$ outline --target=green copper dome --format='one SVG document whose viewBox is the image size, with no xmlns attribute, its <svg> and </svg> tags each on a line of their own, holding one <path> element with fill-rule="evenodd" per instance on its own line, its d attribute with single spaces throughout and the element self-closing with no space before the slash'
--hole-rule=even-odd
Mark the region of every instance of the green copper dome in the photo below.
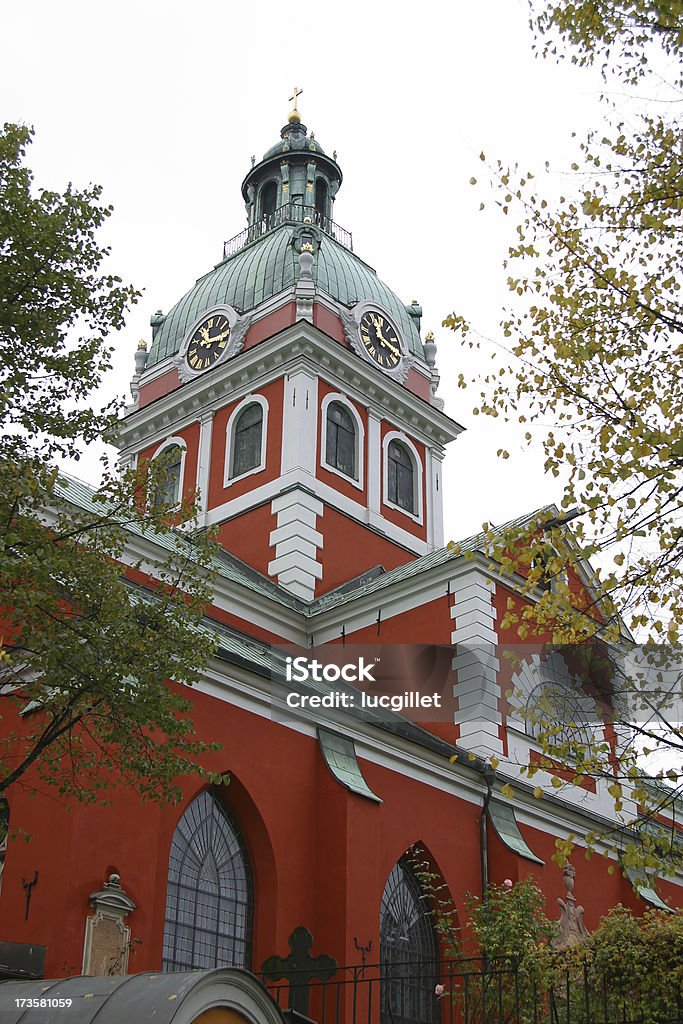
<svg viewBox="0 0 683 1024">
<path fill-rule="evenodd" d="M 310 224 L 310 234 L 317 242 L 312 272 L 317 290 L 349 308 L 362 301 L 375 302 L 394 320 L 412 354 L 424 358 L 419 332 L 419 306 L 407 307 L 377 276 L 374 270 L 352 253 L 351 235 L 333 221 L 333 204 L 343 176 L 334 157 L 327 156 L 293 111 L 287 124 L 281 130 L 280 139 L 247 174 L 241 186 L 249 227 L 225 245 L 223 261 L 201 279 L 165 316 L 158 314 L 152 317 L 153 339 L 146 367 L 176 354 L 193 323 L 217 305 L 229 305 L 242 315 L 295 286 L 299 272 L 298 250 L 302 231 Z"/>
<path fill-rule="evenodd" d="M 248 312 L 267 300 L 293 287 L 297 280 L 299 270 L 298 255 L 293 245 L 297 224 L 283 224 L 249 244 L 221 263 L 199 280 L 170 311 L 156 329 L 146 366 L 150 366 L 177 353 L 189 329 L 203 313 L 220 304 L 230 305 L 240 313 Z M 350 308 L 362 300 L 374 301 L 391 316 L 402 333 L 411 352 L 419 357 L 424 358 L 416 319 L 388 286 L 379 279 L 375 271 L 346 248 L 321 231 L 321 246 L 315 257 L 312 272 L 317 289 Z"/>
</svg>

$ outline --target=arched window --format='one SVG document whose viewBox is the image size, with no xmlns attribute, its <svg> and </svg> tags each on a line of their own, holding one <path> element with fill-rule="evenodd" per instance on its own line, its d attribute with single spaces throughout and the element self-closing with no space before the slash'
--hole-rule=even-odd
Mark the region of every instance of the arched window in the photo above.
<svg viewBox="0 0 683 1024">
<path fill-rule="evenodd" d="M 163 506 L 175 506 L 180 500 L 180 494 L 183 459 L 185 452 L 184 447 L 176 442 L 168 445 L 155 454 L 154 458 L 161 460 L 160 464 L 159 473 L 154 485 L 153 508 L 157 509 Z"/>
<path fill-rule="evenodd" d="M 427 913 L 420 887 L 408 859 L 404 857 L 396 864 L 386 884 L 381 903 L 380 918 L 380 956 L 382 983 L 380 1010 L 383 1024 L 433 1024 L 438 1018 L 434 989 L 438 979 L 438 948 L 433 928 Z"/>
<path fill-rule="evenodd" d="M 230 469 L 230 478 L 238 477 L 260 466 L 262 459 L 263 418 L 263 406 L 255 401 L 245 407 L 236 419 L 233 430 Z"/>
<path fill-rule="evenodd" d="M 388 446 L 388 474 L 387 478 L 388 494 L 388 501 L 414 515 L 416 511 L 415 486 L 415 471 L 412 457 L 406 446 L 393 439 Z"/>
<path fill-rule="evenodd" d="M 355 423 L 349 411 L 339 402 L 331 402 L 327 409 L 326 436 L 326 450 L 325 457 L 327 464 L 342 473 L 354 479 L 358 478 L 358 471 L 356 463 L 356 451 L 357 443 Z"/>
<path fill-rule="evenodd" d="M 261 192 L 261 217 L 265 220 L 267 229 L 273 225 L 274 216 L 277 204 L 277 184 L 271 181 L 264 186 Z"/>
<path fill-rule="evenodd" d="M 325 220 L 328 216 L 328 190 L 326 182 L 322 178 L 318 178 L 316 182 L 316 194 L 315 205 L 318 223 L 325 228 Z"/>
<path fill-rule="evenodd" d="M 250 866 L 238 828 L 231 814 L 213 792 L 201 793 L 186 809 L 174 833 L 170 851 L 162 969 L 166 971 L 212 968 L 228 966 L 250 968 L 253 895 Z"/>
<path fill-rule="evenodd" d="M 531 738 L 543 740 L 550 748 L 555 747 L 570 757 L 574 750 L 587 748 L 592 739 L 590 725 L 596 721 L 596 712 L 595 705 L 587 695 L 571 685 L 548 680 L 538 684 L 529 694 L 524 711 L 525 717 L 525 731 Z"/>
</svg>

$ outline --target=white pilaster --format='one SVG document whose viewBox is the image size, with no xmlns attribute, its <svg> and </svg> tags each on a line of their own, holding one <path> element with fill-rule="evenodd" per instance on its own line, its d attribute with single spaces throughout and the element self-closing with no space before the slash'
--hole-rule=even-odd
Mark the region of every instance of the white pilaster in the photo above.
<svg viewBox="0 0 683 1024">
<path fill-rule="evenodd" d="M 450 636 L 456 648 L 452 664 L 458 678 L 453 691 L 457 701 L 456 722 L 460 727 L 460 742 L 465 749 L 482 756 L 501 755 L 504 747 L 498 730 L 503 721 L 498 707 L 501 694 L 498 676 L 500 666 L 497 654 L 498 635 L 495 626 L 496 612 L 492 602 L 495 584 L 476 569 L 464 578 L 450 584 L 455 593 L 455 602 L 450 614 L 455 620 L 455 628 Z"/>
<path fill-rule="evenodd" d="M 367 485 L 368 505 L 371 521 L 374 515 L 379 517 L 381 504 L 381 458 L 382 454 L 381 437 L 381 423 L 379 415 L 372 409 L 368 409 L 367 461 Z"/>
<path fill-rule="evenodd" d="M 432 448 L 427 450 L 427 491 L 428 533 L 427 540 L 433 548 L 441 548 L 444 544 L 443 507 L 443 477 L 442 468 L 443 453 Z"/>
<path fill-rule="evenodd" d="M 200 420 L 200 430 L 196 485 L 199 496 L 202 526 L 207 526 L 206 517 L 208 510 L 208 494 L 210 474 L 210 463 L 214 410 L 203 413 Z"/>
<path fill-rule="evenodd" d="M 300 370 L 287 376 L 285 380 L 283 418 L 283 433 L 281 467 L 282 476 L 290 470 L 303 470 L 315 477 L 318 425 L 318 379 L 304 370 Z"/>
<path fill-rule="evenodd" d="M 318 517 L 323 515 L 323 504 L 309 492 L 297 486 L 273 499 L 271 503 L 271 511 L 277 515 L 277 528 L 270 533 L 269 545 L 275 548 L 275 558 L 268 564 L 268 573 L 277 578 L 278 583 L 297 596 L 308 601 L 314 598 L 316 581 L 322 578 L 323 566 L 317 559 L 317 550 L 323 546 L 323 536 L 315 529 Z"/>
</svg>

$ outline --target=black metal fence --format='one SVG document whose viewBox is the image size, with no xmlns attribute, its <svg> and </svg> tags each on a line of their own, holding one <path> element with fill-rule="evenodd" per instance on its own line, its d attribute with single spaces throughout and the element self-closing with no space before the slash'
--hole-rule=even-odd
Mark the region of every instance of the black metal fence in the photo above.
<svg viewBox="0 0 683 1024">
<path fill-rule="evenodd" d="M 341 967 L 325 982 L 306 978 L 264 983 L 283 1011 L 292 1009 L 320 1024 L 683 1024 L 683 993 L 679 990 L 654 998 L 636 978 L 622 979 L 618 983 L 587 963 L 566 968 L 559 966 L 541 980 L 528 965 L 520 967 L 512 960 L 503 959 L 487 962 L 476 958 L 390 965 L 382 964 Z"/>
<path fill-rule="evenodd" d="M 289 202 L 279 207 L 271 213 L 265 215 L 223 244 L 223 259 L 228 258 L 250 243 L 283 224 L 288 223 L 305 224 L 312 223 L 349 250 L 353 250 L 352 233 L 340 226 L 330 218 L 321 214 L 314 209 L 298 203 Z"/>
</svg>

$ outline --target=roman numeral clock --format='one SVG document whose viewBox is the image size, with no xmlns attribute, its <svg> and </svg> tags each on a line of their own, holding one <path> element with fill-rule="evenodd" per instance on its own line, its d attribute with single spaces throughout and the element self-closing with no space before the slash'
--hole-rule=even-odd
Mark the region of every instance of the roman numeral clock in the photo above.
<svg viewBox="0 0 683 1024">
<path fill-rule="evenodd" d="M 350 310 L 341 310 L 346 339 L 353 350 L 364 359 L 374 365 L 386 374 L 403 383 L 412 364 L 413 359 L 403 338 L 389 314 L 377 305 L 368 301 L 363 301 Z"/>
<path fill-rule="evenodd" d="M 174 362 L 178 370 L 181 381 L 186 382 L 203 373 L 237 354 L 242 349 L 246 333 L 251 321 L 251 316 L 241 316 L 230 306 L 219 306 L 206 311 L 201 316 L 190 328 Z"/>
</svg>

